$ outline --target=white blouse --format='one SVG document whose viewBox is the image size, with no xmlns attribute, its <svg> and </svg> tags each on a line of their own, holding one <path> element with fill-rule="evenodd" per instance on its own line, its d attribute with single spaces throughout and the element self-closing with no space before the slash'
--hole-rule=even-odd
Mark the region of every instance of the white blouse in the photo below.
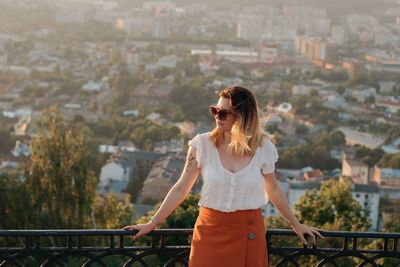
<svg viewBox="0 0 400 267">
<path fill-rule="evenodd" d="M 268 196 L 265 190 L 264 183 L 264 177 L 262 173 L 266 174 L 274 172 L 276 163 L 279 157 L 275 146 L 269 139 L 265 137 L 262 145 L 257 148 L 256 152 L 248 165 L 242 169 L 236 172 L 229 171 L 222 165 L 217 148 L 209 138 L 210 131 L 206 133 L 198 134 L 190 140 L 188 144 L 196 148 L 196 157 L 203 179 L 203 183 L 198 204 L 202 206 L 225 212 L 232 212 L 237 210 L 254 209 L 260 208 L 268 203 Z"/>
</svg>

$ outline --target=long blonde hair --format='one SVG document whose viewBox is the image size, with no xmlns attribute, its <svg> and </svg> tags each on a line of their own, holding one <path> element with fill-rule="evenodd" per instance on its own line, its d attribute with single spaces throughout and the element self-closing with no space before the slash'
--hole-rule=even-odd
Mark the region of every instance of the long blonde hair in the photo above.
<svg viewBox="0 0 400 267">
<path fill-rule="evenodd" d="M 227 147 L 227 151 L 232 154 L 244 156 L 247 155 L 253 155 L 258 147 L 262 144 L 264 135 L 265 136 L 271 139 L 271 137 L 264 129 L 264 128 L 260 122 L 259 112 L 254 94 L 249 90 L 243 87 L 237 86 L 231 86 L 220 91 L 219 96 L 229 99 L 235 116 L 236 116 L 236 120 L 231 129 L 231 141 Z M 210 139 L 217 148 L 222 141 L 223 133 L 216 127 L 210 132 Z"/>
</svg>

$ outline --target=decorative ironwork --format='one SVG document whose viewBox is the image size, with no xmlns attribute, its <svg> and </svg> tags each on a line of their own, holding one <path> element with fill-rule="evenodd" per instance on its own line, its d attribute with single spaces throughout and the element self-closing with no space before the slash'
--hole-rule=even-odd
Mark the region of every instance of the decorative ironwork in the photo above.
<svg viewBox="0 0 400 267">
<path fill-rule="evenodd" d="M 149 238 L 143 237 L 139 240 L 135 241 L 131 241 L 128 236 L 136 233 L 138 231 L 110 230 L 5 230 L 0 231 L 0 266 L 80 266 L 84 267 L 89 266 L 150 266 L 187 266 L 188 258 L 190 250 L 190 240 L 188 240 L 192 233 L 192 229 L 159 229 L 148 234 Z M 172 242 L 177 242 L 181 241 L 185 245 L 168 245 L 168 238 L 174 238 Z M 183 238 L 183 241 L 175 238 Z"/>
<path fill-rule="evenodd" d="M 326 240 L 317 240 L 317 244 L 313 245 L 309 237 L 308 240 L 308 245 L 296 246 L 292 244 L 299 243 L 295 241 L 290 244 L 277 244 L 288 240 L 291 236 L 295 236 L 294 240 L 298 238 L 292 230 L 269 230 L 266 235 L 267 239 L 267 248 L 270 258 L 274 259 L 273 266 L 280 267 L 292 266 L 301 267 L 306 266 L 325 267 L 358 266 L 356 267 L 382 266 L 387 267 L 396 266 L 400 266 L 400 252 L 398 249 L 398 242 L 400 238 L 400 233 L 362 232 L 323 231 L 322 233 Z"/>
<path fill-rule="evenodd" d="M 84 267 L 91 266 L 187 266 L 188 258 L 190 251 L 190 240 L 193 229 L 158 229 L 135 241 L 130 240 L 128 236 L 136 233 L 136 231 L 110 230 L 0 230 L 0 266 L 80 266 Z M 400 266 L 400 252 L 398 248 L 399 233 L 353 232 L 338 232 L 328 231 L 322 232 L 326 239 L 317 241 L 317 245 L 313 245 L 310 239 L 308 245 L 301 245 L 298 237 L 290 230 L 269 229 L 266 234 L 270 266 L 284 267 L 295 266 L 314 266 L 319 267 L 346 266 Z"/>
</svg>

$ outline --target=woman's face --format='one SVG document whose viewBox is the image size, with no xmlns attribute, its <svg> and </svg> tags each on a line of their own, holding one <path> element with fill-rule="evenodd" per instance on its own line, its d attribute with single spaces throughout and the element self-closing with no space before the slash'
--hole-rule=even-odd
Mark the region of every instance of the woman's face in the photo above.
<svg viewBox="0 0 400 267">
<path fill-rule="evenodd" d="M 226 132 L 230 132 L 233 125 L 236 120 L 236 117 L 232 114 L 228 114 L 225 120 L 220 120 L 217 114 L 214 117 L 216 124 L 217 128 L 221 131 Z M 222 97 L 220 97 L 216 106 L 219 110 L 226 110 L 232 112 L 233 112 L 232 108 L 231 107 L 230 99 Z"/>
</svg>

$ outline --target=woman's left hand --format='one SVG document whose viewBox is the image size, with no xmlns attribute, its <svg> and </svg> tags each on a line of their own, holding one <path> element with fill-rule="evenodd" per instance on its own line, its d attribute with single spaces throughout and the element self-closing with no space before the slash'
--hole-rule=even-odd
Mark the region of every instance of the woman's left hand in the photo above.
<svg viewBox="0 0 400 267">
<path fill-rule="evenodd" d="M 299 237 L 305 246 L 306 244 L 307 246 L 307 241 L 304 236 L 304 234 L 307 234 L 313 238 L 313 244 L 316 245 L 316 235 L 321 238 L 324 239 L 326 239 L 318 232 L 324 230 L 315 227 L 311 227 L 300 223 L 300 222 L 295 223 L 297 224 L 292 225 L 292 227 L 295 232 Z"/>
</svg>

